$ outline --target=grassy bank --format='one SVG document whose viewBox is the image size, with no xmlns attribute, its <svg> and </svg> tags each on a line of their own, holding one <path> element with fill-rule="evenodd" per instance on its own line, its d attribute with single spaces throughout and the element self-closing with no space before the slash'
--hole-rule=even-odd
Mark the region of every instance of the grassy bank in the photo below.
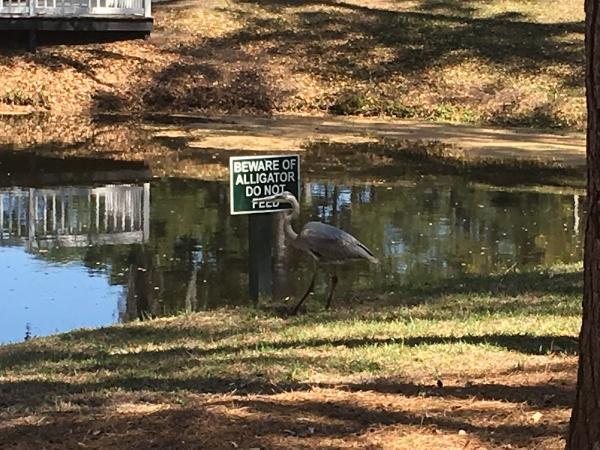
<svg viewBox="0 0 600 450">
<path fill-rule="evenodd" d="M 34 55 L 10 50 L 0 54 L 0 108 L 16 110 L 46 110 L 65 115 L 105 111 L 136 113 L 167 110 L 225 114 L 324 113 L 411 118 L 504 125 L 583 129 L 585 114 L 583 90 L 583 6 L 576 0 L 529 1 L 503 0 L 464 2 L 458 0 L 393 2 L 385 0 L 312 1 L 308 2 L 227 0 L 155 2 L 156 30 L 151 40 L 104 44 L 44 47 Z"/>
<path fill-rule="evenodd" d="M 315 307 L 305 315 L 291 319 L 276 312 L 279 308 L 219 310 L 34 339 L 24 343 L 0 347 L 0 446 L 4 448 L 360 448 L 507 448 L 561 448 L 573 393 L 576 343 L 580 312 L 581 272 L 578 266 L 560 266 L 547 271 L 503 274 L 486 277 L 469 277 L 440 285 L 411 286 L 357 303 L 340 298 L 335 311 L 326 314 Z"/>
</svg>

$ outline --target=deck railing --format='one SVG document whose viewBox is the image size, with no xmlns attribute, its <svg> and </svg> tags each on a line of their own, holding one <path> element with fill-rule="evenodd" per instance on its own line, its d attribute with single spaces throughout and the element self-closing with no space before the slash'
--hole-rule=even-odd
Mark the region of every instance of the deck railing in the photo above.
<svg viewBox="0 0 600 450">
<path fill-rule="evenodd" d="M 151 17 L 151 0 L 0 0 L 0 14 L 6 14 L 18 16 L 70 16 L 103 15 L 134 15 L 138 16 Z"/>
</svg>

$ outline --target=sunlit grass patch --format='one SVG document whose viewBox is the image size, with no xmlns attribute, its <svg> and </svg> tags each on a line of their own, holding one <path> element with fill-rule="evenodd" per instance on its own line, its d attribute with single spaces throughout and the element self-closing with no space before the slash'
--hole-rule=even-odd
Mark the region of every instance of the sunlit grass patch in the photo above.
<svg viewBox="0 0 600 450">
<path fill-rule="evenodd" d="M 345 366 L 349 372 L 377 372 L 385 374 L 389 365 L 376 363 L 378 357 L 385 358 L 386 353 L 408 352 L 418 354 L 428 347 L 446 346 L 448 351 L 442 353 L 443 359 L 452 356 L 454 347 L 473 346 L 488 349 L 503 349 L 527 354 L 572 353 L 579 323 L 578 266 L 563 266 L 564 273 L 534 272 L 515 279 L 528 285 L 513 285 L 508 275 L 495 281 L 496 291 L 487 290 L 486 281 L 478 278 L 464 281 L 457 287 L 429 286 L 399 294 L 399 305 L 385 306 L 374 301 L 369 304 L 333 312 L 317 312 L 298 318 L 273 317 L 267 312 L 240 309 L 191 314 L 176 318 L 155 320 L 94 330 L 83 330 L 47 338 L 34 339 L 28 343 L 2 347 L 0 356 L 5 374 L 93 372 L 97 375 L 107 371 L 151 370 L 160 373 L 178 370 L 177 363 L 189 367 L 197 364 L 216 375 L 234 366 L 242 373 L 249 365 L 285 365 L 289 362 L 338 370 Z"/>
<path fill-rule="evenodd" d="M 285 442 L 287 448 L 373 443 L 391 439 L 395 442 L 427 442 L 447 448 L 465 437 L 484 444 L 513 443 L 520 448 L 559 448 L 567 419 L 575 366 L 576 339 L 580 318 L 580 265 L 563 265 L 544 271 L 465 279 L 455 284 L 414 287 L 398 297 L 396 306 L 374 302 L 327 312 L 315 310 L 294 318 L 274 314 L 268 306 L 261 309 L 225 309 L 68 333 L 0 347 L 0 400 L 2 404 L 0 444 L 19 442 L 34 448 L 41 442 L 89 442 L 91 438 L 106 448 L 129 439 L 148 439 L 170 449 L 174 445 L 170 431 L 155 434 L 156 428 L 171 430 L 176 422 L 179 446 L 184 433 L 192 449 L 210 442 L 210 448 L 225 448 L 242 440 L 259 445 Z M 199 421 L 210 426 L 197 428 Z"/>
</svg>

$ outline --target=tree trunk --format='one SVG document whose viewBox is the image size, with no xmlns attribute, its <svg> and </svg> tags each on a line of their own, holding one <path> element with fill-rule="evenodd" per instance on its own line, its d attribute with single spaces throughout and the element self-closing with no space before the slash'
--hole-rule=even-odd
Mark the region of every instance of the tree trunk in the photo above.
<svg viewBox="0 0 600 450">
<path fill-rule="evenodd" d="M 588 449 L 600 450 L 600 130 L 598 120 L 599 115 L 600 81 L 600 0 L 585 0 L 586 18 L 586 82 L 588 119 L 587 138 L 588 187 L 587 192 L 588 210 L 585 240 L 583 318 L 579 342 L 579 363 L 576 398 L 572 413 L 566 448 L 572 450 Z"/>
</svg>

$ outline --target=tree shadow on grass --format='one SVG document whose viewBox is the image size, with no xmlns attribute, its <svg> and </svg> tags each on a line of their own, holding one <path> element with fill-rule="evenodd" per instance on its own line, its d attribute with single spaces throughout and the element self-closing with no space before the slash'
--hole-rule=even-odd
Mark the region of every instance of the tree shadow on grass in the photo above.
<svg viewBox="0 0 600 450">
<path fill-rule="evenodd" d="M 273 112 L 276 106 L 278 93 L 272 89 L 261 70 L 251 67 L 240 69 L 227 69 L 206 63 L 195 64 L 176 62 L 163 69 L 154 79 L 151 85 L 147 86 L 142 94 L 144 105 L 150 109 L 167 110 L 212 109 L 230 114 L 250 111 L 269 114 Z M 103 106 L 97 105 L 98 109 Z"/>
<path fill-rule="evenodd" d="M 238 326 L 206 329 L 200 326 L 188 326 L 184 325 L 159 327 L 151 321 L 147 321 L 136 326 L 89 329 L 76 330 L 52 337 L 59 342 L 58 346 L 66 349 L 58 350 L 54 342 L 46 343 L 33 341 L 10 346 L 5 346 L 0 349 L 0 370 L 7 370 L 30 365 L 63 362 L 67 361 L 78 362 L 89 360 L 102 361 L 106 363 L 114 359 L 119 359 L 118 352 L 120 348 L 153 343 L 164 345 L 177 341 L 217 341 L 245 334 L 255 330 L 255 325 Z M 154 352 L 150 351 L 138 353 L 137 364 L 152 359 L 156 362 L 164 357 L 180 356 L 188 359 L 193 354 L 183 346 L 174 349 Z M 269 325 L 273 331 L 286 325 L 282 322 L 279 326 L 274 324 Z M 85 345 L 85 350 L 80 348 L 81 343 Z M 151 355 L 156 355 L 156 361 Z"/>
<path fill-rule="evenodd" d="M 434 282 L 402 287 L 404 297 L 418 301 L 450 294 L 483 294 L 502 295 L 512 297 L 529 294 L 537 294 L 566 295 L 570 296 L 583 294 L 583 271 L 546 273 L 529 272 L 501 274 L 488 276 L 482 275 L 467 275 L 457 278 L 445 280 L 441 282 Z M 543 313 L 543 308 L 539 308 L 538 312 Z M 494 310 L 494 305 L 490 304 L 490 309 Z"/>
<path fill-rule="evenodd" d="M 274 383 L 264 379 L 261 374 L 250 375 L 256 368 L 258 364 L 266 370 L 270 367 L 318 367 L 323 363 L 327 367 L 326 356 L 298 357 L 297 353 L 276 355 L 251 355 L 256 349 L 265 346 L 271 351 L 284 350 L 317 350 L 321 348 L 337 348 L 356 349 L 396 345 L 402 348 L 459 344 L 491 346 L 528 355 L 575 354 L 577 342 L 572 336 L 548 336 L 496 334 L 483 335 L 468 335 L 457 337 L 436 336 L 376 338 L 308 339 L 284 341 L 267 341 L 250 344 L 234 345 L 224 345 L 209 349 L 197 349 L 180 347 L 164 350 L 147 350 L 134 353 L 114 354 L 83 353 L 22 351 L 21 359 L 2 358 L 0 365 L 4 370 L 14 370 L 23 367 L 48 366 L 50 362 L 56 376 L 64 371 L 67 375 L 75 370 L 81 373 L 94 373 L 107 370 L 114 374 L 110 380 L 97 383 L 74 384 L 66 382 L 38 381 L 0 382 L 0 402 L 6 406 L 19 403 L 40 404 L 57 393 L 80 393 L 90 391 L 120 389 L 133 391 L 146 390 L 190 390 L 195 392 L 224 393 L 234 391 L 247 394 L 258 393 L 268 393 L 309 388 L 310 383 Z M 199 364 L 221 373 L 227 373 L 230 364 L 247 367 L 248 378 L 230 378 L 218 376 L 207 376 L 203 378 L 171 378 L 178 372 Z M 157 376 L 126 376 L 132 372 L 155 372 Z M 88 360 L 88 364 L 71 365 Z M 67 365 L 61 370 L 61 363 Z"/>
<path fill-rule="evenodd" d="M 442 397 L 446 396 L 465 399 L 474 397 L 481 400 L 493 400 L 527 404 L 538 407 L 570 406 L 573 392 L 572 386 L 560 381 L 538 385 L 507 385 L 499 383 L 471 383 L 467 386 L 447 386 L 440 388 L 430 385 L 423 385 L 390 378 L 384 378 L 362 383 L 344 383 L 338 384 L 328 383 L 287 381 L 273 382 L 260 376 L 237 377 L 215 376 L 180 378 L 153 376 L 129 376 L 125 375 L 94 383 L 74 383 L 55 381 L 28 380 L 24 381 L 0 381 L 0 401 L 3 406 L 38 406 L 54 399 L 56 395 L 92 393 L 115 390 L 133 392 L 147 391 L 152 392 L 171 392 L 184 391 L 209 394 L 270 395 L 293 391 L 306 391 L 316 388 L 331 388 L 349 391 L 372 391 L 382 393 L 394 393 L 414 397 L 427 396 Z M 279 362 L 291 363 L 296 357 L 277 358 Z M 548 364 L 545 372 L 552 372 L 552 364 Z M 575 364 L 567 368 L 574 372 Z"/>
<path fill-rule="evenodd" d="M 358 298 L 339 299 L 336 306 L 350 309 L 347 313 L 341 308 L 342 317 L 336 318 L 336 314 L 325 314 L 318 320 L 327 321 L 334 321 L 351 317 L 365 311 L 370 313 L 374 320 L 382 321 L 415 318 L 426 320 L 455 320 L 474 316 L 485 317 L 490 315 L 509 316 L 555 316 L 574 317 L 580 315 L 580 299 L 583 294 L 583 270 L 562 272 L 528 272 L 488 275 L 466 274 L 448 279 L 398 284 L 385 287 L 391 291 L 384 295 L 379 291 L 363 291 Z M 301 316 L 296 320 L 302 323 L 313 320 L 313 316 L 309 314 L 305 318 Z"/>
<path fill-rule="evenodd" d="M 244 444 L 270 447 L 269 440 L 292 436 L 296 438 L 332 438 L 353 440 L 372 429 L 388 426 L 413 427 L 430 432 L 434 429 L 453 434 L 462 429 L 484 441 L 494 438 L 496 444 L 531 445 L 537 438 L 560 437 L 564 429 L 559 423 L 513 422 L 505 409 L 486 402 L 499 401 L 513 403 L 523 408 L 524 403 L 542 410 L 570 406 L 572 394 L 572 388 L 551 384 L 528 386 L 511 386 L 499 384 L 483 384 L 470 387 L 454 387 L 438 389 L 402 382 L 376 382 L 363 385 L 279 384 L 273 390 L 273 384 L 258 383 L 248 389 L 251 396 L 246 397 L 233 389 L 239 381 L 232 379 L 216 379 L 217 386 L 227 386 L 227 390 L 207 388 L 207 379 L 175 380 L 137 379 L 135 383 L 116 380 L 106 383 L 79 385 L 75 389 L 53 383 L 38 384 L 37 389 L 58 394 L 63 401 L 72 401 L 84 409 L 79 413 L 45 413 L 45 420 L 35 424 L 16 424 L 4 428 L 0 442 L 8 446 L 18 443 L 42 441 L 51 448 L 59 442 L 64 446 L 64 432 L 68 429 L 68 436 L 80 442 L 98 442 L 100 447 L 109 445 L 104 439 L 118 439 L 120 447 L 133 448 L 215 448 L 222 448 L 235 438 L 243 437 Z M 230 393 L 227 399 L 206 404 L 193 399 L 191 405 L 170 405 L 169 409 L 155 413 L 138 415 L 102 415 L 97 408 L 111 401 L 105 396 L 88 403 L 82 398 L 69 398 L 65 393 L 97 392 L 104 389 L 118 389 L 118 396 L 135 389 L 164 391 L 168 399 L 185 397 L 184 391 Z M 368 405 L 339 394 L 333 397 L 309 393 L 314 387 L 368 393 L 376 400 Z M 403 406 L 403 400 L 421 399 L 424 413 L 417 413 Z M 271 395 L 290 390 L 307 392 L 302 397 L 281 400 Z M 378 397 L 377 393 L 398 395 L 398 403 L 392 407 L 384 407 L 386 397 Z M 13 383 L 15 389 L 30 388 L 34 382 Z M 451 416 L 445 413 L 453 404 L 461 406 Z M 431 398 L 444 400 L 443 406 L 429 402 Z M 152 406 L 152 397 L 148 396 L 145 404 Z M 204 428 L 198 428 L 198 423 L 210 424 Z M 552 405 L 545 402 L 550 395 Z M 226 413 L 231 407 L 235 412 Z M 236 411 L 246 411 L 240 415 Z"/>
<path fill-rule="evenodd" d="M 385 394 L 397 394 L 409 397 L 432 397 L 441 398 L 450 397 L 458 399 L 471 399 L 507 402 L 521 404 L 526 404 L 531 407 L 538 408 L 570 407 L 573 403 L 574 395 L 574 386 L 558 383 L 536 385 L 518 386 L 495 383 L 472 383 L 467 386 L 446 386 L 439 388 L 433 386 L 417 385 L 390 379 L 383 379 L 366 383 L 346 384 L 342 387 L 352 392 L 361 392 L 370 391 Z M 574 365 L 568 368 L 572 372 L 576 371 Z"/>
<path fill-rule="evenodd" d="M 453 336 L 428 336 L 406 337 L 401 336 L 386 338 L 362 337 L 357 338 L 319 339 L 318 338 L 278 341 L 263 341 L 247 345 L 224 345 L 209 349 L 186 349 L 178 348 L 165 351 L 147 352 L 131 355 L 114 355 L 114 361 L 125 361 L 130 360 L 127 365 L 151 365 L 166 357 L 182 356 L 201 359 L 216 356 L 243 360 L 243 353 L 255 350 L 264 346 L 271 350 L 276 350 L 334 348 L 359 349 L 363 348 L 396 345 L 402 348 L 412 348 L 437 345 L 449 345 L 460 344 L 478 346 L 485 345 L 508 351 L 512 351 L 526 355 L 538 355 L 561 354 L 575 355 L 577 351 L 577 339 L 567 335 L 562 336 L 523 334 L 492 334 Z M 115 369 L 120 365 L 116 362 Z"/>
<path fill-rule="evenodd" d="M 473 8 L 456 1 L 427 1 L 419 11 L 394 11 L 329 0 L 305 0 L 300 2 L 287 0 L 242 0 L 238 14 L 243 26 L 236 30 L 217 37 L 200 36 L 185 43 L 176 42 L 168 49 L 184 59 L 161 70 L 148 85 L 134 87 L 148 108 L 212 108 L 231 113 L 245 109 L 269 114 L 294 97 L 294 88 L 281 83 L 272 83 L 265 65 L 280 58 L 290 58 L 284 63 L 290 74 L 313 77 L 326 84 L 336 80 L 350 88 L 350 97 L 366 103 L 368 95 L 360 92 L 366 86 L 385 86 L 390 92 L 382 93 L 375 113 L 412 118 L 416 112 L 403 104 L 405 86 L 387 84 L 395 77 L 412 77 L 416 80 L 428 78 L 428 70 L 454 66 L 473 58 L 483 59 L 486 64 L 501 66 L 503 73 L 522 74 L 547 70 L 548 66 L 565 66 L 576 76 L 567 75 L 558 83 L 567 88 L 580 88 L 583 83 L 583 40 L 572 36 L 583 36 L 583 22 L 536 23 L 518 14 L 505 13 L 486 18 L 474 17 Z M 507 85 L 502 111 L 494 110 L 486 121 L 506 125 L 564 126 L 551 109 L 537 108 L 530 114 L 517 112 L 513 103 L 520 93 Z M 196 64 L 191 57 L 219 72 L 217 81 L 186 75 Z M 318 107 L 335 113 L 339 95 L 329 91 L 313 101 Z M 504 88 L 491 80 L 478 95 L 483 97 Z M 457 93 L 455 97 L 442 100 L 451 104 L 471 94 Z M 386 49 L 386 58 L 373 57 L 382 48 Z M 224 14 L 233 14 L 228 7 Z"/>
<path fill-rule="evenodd" d="M 477 10 L 473 3 L 460 0 L 422 0 L 419 5 L 418 9 L 421 11 L 432 13 L 432 12 L 449 15 L 458 15 L 468 17 L 472 16 Z M 512 18 L 524 18 L 520 14 Z"/>
<path fill-rule="evenodd" d="M 342 2 L 309 0 L 305 2 L 260 0 L 248 1 L 267 10 L 277 11 L 283 8 L 311 5 L 336 8 L 344 11 L 300 11 L 295 15 L 300 27 L 292 29 L 286 21 L 248 16 L 249 24 L 241 31 L 194 46 L 181 48 L 182 53 L 201 54 L 207 49 L 271 41 L 280 45 L 265 48 L 265 54 L 315 56 L 314 65 L 310 68 L 323 75 L 343 72 L 361 80 L 370 80 L 396 73 L 406 74 L 425 71 L 433 65 L 454 63 L 467 55 L 481 57 L 494 64 L 502 64 L 509 68 L 542 68 L 548 64 L 580 65 L 583 57 L 581 43 L 576 44 L 560 42 L 560 38 L 570 33 L 584 34 L 583 22 L 539 23 L 523 20 L 512 15 L 500 15 L 488 18 L 458 17 L 442 13 L 422 12 L 403 12 L 375 9 Z M 360 63 L 370 50 L 378 45 L 390 46 L 395 49 L 395 58 L 363 68 Z M 336 41 L 352 35 L 350 40 Z M 350 49 L 354 57 L 349 58 Z"/>
</svg>

